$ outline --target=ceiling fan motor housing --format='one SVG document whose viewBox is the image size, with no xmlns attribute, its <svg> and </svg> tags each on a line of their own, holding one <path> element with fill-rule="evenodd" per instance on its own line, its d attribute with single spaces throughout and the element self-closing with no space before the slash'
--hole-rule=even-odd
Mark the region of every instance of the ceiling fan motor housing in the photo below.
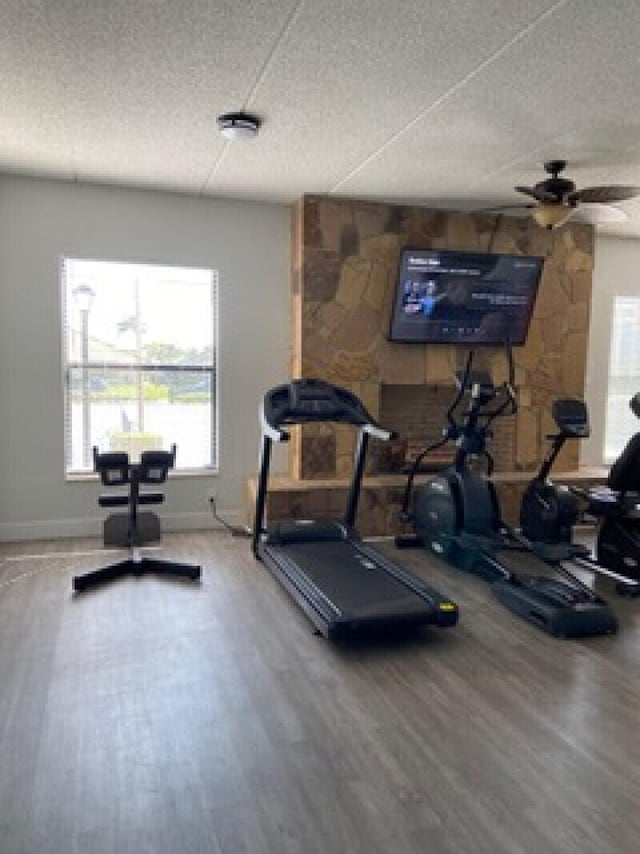
<svg viewBox="0 0 640 854">
<path fill-rule="evenodd" d="M 575 183 L 567 179 L 557 178 L 551 178 L 536 184 L 535 189 L 542 193 L 547 193 L 554 197 L 555 201 L 560 202 L 564 201 L 568 195 L 575 190 Z"/>
</svg>

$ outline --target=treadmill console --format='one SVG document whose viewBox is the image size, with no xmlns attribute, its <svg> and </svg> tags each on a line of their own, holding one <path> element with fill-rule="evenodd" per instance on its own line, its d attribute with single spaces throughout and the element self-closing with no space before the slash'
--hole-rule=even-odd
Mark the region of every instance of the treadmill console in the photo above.
<svg viewBox="0 0 640 854">
<path fill-rule="evenodd" d="M 298 424 L 312 422 L 343 422 L 358 426 L 375 423 L 358 398 L 348 390 L 321 380 L 311 379 L 299 379 L 277 387 L 268 392 L 264 399 L 264 416 L 270 426 L 278 429 L 285 424 Z"/>
</svg>

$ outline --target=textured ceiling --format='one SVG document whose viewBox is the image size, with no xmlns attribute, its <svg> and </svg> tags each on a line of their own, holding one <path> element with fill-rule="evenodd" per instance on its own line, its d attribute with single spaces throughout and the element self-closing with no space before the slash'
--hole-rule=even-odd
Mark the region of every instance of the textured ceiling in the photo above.
<svg viewBox="0 0 640 854">
<path fill-rule="evenodd" d="M 568 175 L 580 186 L 607 183 L 640 184 L 640 4 L 635 0 L 355 0 L 237 0 L 230 2 L 183 0 L 0 0 L 0 171 L 229 197 L 287 202 L 309 193 L 393 200 L 464 210 L 525 200 L 512 187 L 543 179 L 542 162 L 551 157 L 569 159 Z M 264 121 L 259 137 L 250 143 L 227 143 L 216 133 L 216 115 L 241 108 L 256 112 Z M 640 236 L 640 200 L 621 203 L 630 220 L 602 227 L 608 232 Z"/>
</svg>

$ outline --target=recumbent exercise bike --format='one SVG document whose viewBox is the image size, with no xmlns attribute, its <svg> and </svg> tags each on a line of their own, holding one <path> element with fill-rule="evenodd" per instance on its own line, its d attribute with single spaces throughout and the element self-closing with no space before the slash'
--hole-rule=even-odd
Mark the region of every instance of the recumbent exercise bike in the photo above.
<svg viewBox="0 0 640 854">
<path fill-rule="evenodd" d="M 520 514 L 521 531 L 537 552 L 553 554 L 557 559 L 570 560 L 581 566 L 616 580 L 616 591 L 623 595 L 640 596 L 640 433 L 632 437 L 610 470 L 606 486 L 586 490 L 555 483 L 550 479 L 550 472 L 557 456 L 567 440 L 588 438 L 590 432 L 587 407 L 583 400 L 576 399 L 559 399 L 552 404 L 552 414 L 559 432 L 547 437 L 552 443 L 539 471 L 530 483 L 523 497 Z M 573 542 L 573 529 L 582 514 L 581 510 L 598 519 L 594 561 L 587 546 Z M 634 414 L 640 417 L 640 392 L 631 399 L 630 406 Z"/>
</svg>

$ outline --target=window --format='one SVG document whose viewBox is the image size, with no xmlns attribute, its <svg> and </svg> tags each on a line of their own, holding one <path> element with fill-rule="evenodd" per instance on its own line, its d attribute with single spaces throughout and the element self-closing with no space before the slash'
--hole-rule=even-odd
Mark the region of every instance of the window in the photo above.
<svg viewBox="0 0 640 854">
<path fill-rule="evenodd" d="M 64 258 L 62 266 L 65 402 L 65 470 L 67 474 L 93 470 L 93 445 L 104 451 L 126 451 L 135 459 L 141 450 L 177 447 L 176 467 L 180 469 L 217 469 L 217 378 L 216 374 L 217 272 L 212 270 L 109 262 Z"/>
<path fill-rule="evenodd" d="M 629 402 L 633 395 L 640 391 L 640 298 L 625 296 L 615 296 L 613 303 L 605 432 L 605 445 L 604 454 L 606 462 L 611 462 L 620 454 L 630 437 L 638 431 L 638 421 L 629 408 Z"/>
</svg>

